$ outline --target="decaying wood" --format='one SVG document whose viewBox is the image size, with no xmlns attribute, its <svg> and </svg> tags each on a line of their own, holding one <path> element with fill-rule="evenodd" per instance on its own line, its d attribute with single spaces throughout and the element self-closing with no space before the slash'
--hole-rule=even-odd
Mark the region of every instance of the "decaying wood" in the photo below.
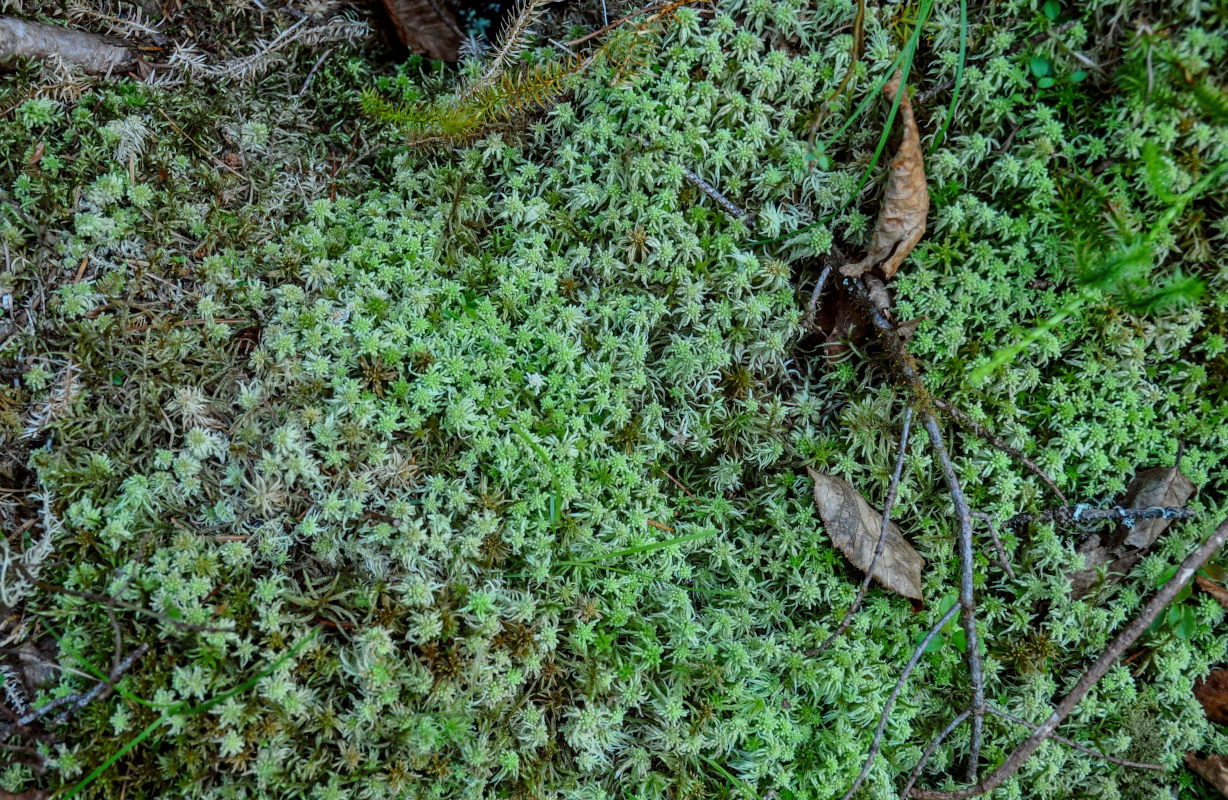
<svg viewBox="0 0 1228 800">
<path fill-rule="evenodd" d="M 432 59 L 453 62 L 457 60 L 462 40 L 462 33 L 452 12 L 444 0 L 381 0 L 401 42 L 412 51 Z"/>
<path fill-rule="evenodd" d="M 885 279 L 890 280 L 924 234 L 929 207 L 929 196 L 923 162 L 920 138 L 907 90 L 901 86 L 901 74 L 898 69 L 884 87 L 885 97 L 893 103 L 898 93 L 903 136 L 891 165 L 883 200 L 867 254 L 863 260 L 841 268 L 841 274 L 856 278 L 877 265 Z"/>
<path fill-rule="evenodd" d="M 61 26 L 23 20 L 3 14 L 0 18 L 0 70 L 13 70 L 19 59 L 30 58 L 42 60 L 57 57 L 64 62 L 75 65 L 88 74 L 123 74 L 136 65 L 138 55 L 126 47 L 115 44 L 102 36 Z"/>
</svg>

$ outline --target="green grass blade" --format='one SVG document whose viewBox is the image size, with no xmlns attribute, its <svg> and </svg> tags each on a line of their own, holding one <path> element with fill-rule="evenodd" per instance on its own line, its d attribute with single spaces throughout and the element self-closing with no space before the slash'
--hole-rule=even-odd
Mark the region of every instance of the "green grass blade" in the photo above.
<svg viewBox="0 0 1228 800">
<path fill-rule="evenodd" d="M 312 630 L 308 636 L 263 670 L 243 683 L 223 693 L 192 707 L 187 707 L 187 703 L 179 703 L 169 708 L 158 718 L 91 772 L 88 776 L 65 793 L 59 796 L 59 800 L 68 800 L 90 785 L 126 754 L 150 736 L 169 719 L 178 715 L 188 716 L 200 713 L 217 704 L 254 686 L 257 682 L 270 674 L 295 655 L 315 637 L 316 631 Z"/>
</svg>

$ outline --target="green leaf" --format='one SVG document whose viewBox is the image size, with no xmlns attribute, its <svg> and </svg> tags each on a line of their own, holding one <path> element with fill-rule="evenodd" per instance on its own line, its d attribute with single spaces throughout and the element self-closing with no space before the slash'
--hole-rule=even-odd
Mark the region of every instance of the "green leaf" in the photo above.
<svg viewBox="0 0 1228 800">
<path fill-rule="evenodd" d="M 1040 78 L 1047 76 L 1050 72 L 1050 64 L 1048 60 L 1042 56 L 1033 56 L 1030 61 L 1030 70 L 1035 77 Z"/>
<path fill-rule="evenodd" d="M 1051 21 L 1056 21 L 1061 13 L 1061 4 L 1055 0 L 1046 0 L 1042 7 L 1042 13 Z"/>
<path fill-rule="evenodd" d="M 1055 84 L 1055 80 L 1051 77 L 1046 76 L 1040 78 L 1037 83 L 1040 89 L 1045 89 L 1050 88 Z"/>
<path fill-rule="evenodd" d="M 1180 620 L 1176 632 L 1179 638 L 1189 640 L 1193 638 L 1197 629 L 1197 620 L 1195 611 L 1192 607 L 1184 606 L 1181 609 Z"/>
<path fill-rule="evenodd" d="M 1072 73 L 1070 77 L 1071 81 L 1077 83 L 1081 82 L 1087 78 L 1087 71 L 1079 70 L 1073 73 Z"/>
</svg>

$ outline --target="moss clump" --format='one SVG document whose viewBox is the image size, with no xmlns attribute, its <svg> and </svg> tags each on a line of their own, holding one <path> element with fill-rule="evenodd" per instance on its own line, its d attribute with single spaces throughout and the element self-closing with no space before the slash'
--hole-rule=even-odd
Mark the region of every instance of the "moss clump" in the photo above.
<svg viewBox="0 0 1228 800">
<path fill-rule="evenodd" d="M 73 389 L 36 435 L 29 460 L 60 529 L 43 580 L 123 601 L 114 611 L 126 648 L 156 643 L 122 683 L 127 695 L 156 703 L 199 702 L 240 685 L 299 644 L 284 665 L 205 713 L 176 716 L 87 787 L 90 795 L 484 797 L 836 796 L 856 773 L 899 663 L 933 621 L 957 571 L 941 481 L 920 442 L 908 458 L 897 518 L 927 562 L 925 611 L 875 591 L 849 634 L 816 660 L 803 657 L 842 616 L 856 585 L 812 510 L 805 466 L 836 472 L 872 495 L 887 484 L 899 398 L 872 359 L 830 369 L 803 334 L 797 288 L 812 257 L 868 238 L 874 198 L 858 193 L 881 129 L 873 92 L 912 29 L 898 7 L 867 7 L 863 56 L 816 130 L 828 167 L 817 167 L 807 123 L 843 80 L 853 43 L 847 4 L 734 1 L 681 9 L 631 73 L 604 62 L 574 77 L 569 98 L 521 126 L 452 150 L 411 150 L 370 125 L 360 134 L 375 143 L 341 168 L 281 172 L 285 154 L 303 147 L 305 165 L 325 165 L 339 106 L 358 130 L 356 81 L 410 96 L 426 80 L 407 68 L 377 80 L 374 66 L 341 53 L 316 76 L 302 107 L 197 98 L 122 83 L 74 104 L 28 100 L 0 130 L 6 142 L 42 140 L 58 171 L 10 160 L 4 236 L 17 254 L 55 253 L 54 337 L 15 336 L 4 351 L 36 410 L 72 375 Z M 925 24 L 916 75 L 922 91 L 959 79 L 960 100 L 941 144 L 946 92 L 919 109 L 934 194 L 931 231 L 896 279 L 898 318 L 926 316 L 912 342 L 931 386 L 1035 455 L 1073 497 L 1109 500 L 1137 467 L 1169 462 L 1183 439 L 1185 472 L 1200 486 L 1197 523 L 1177 526 L 1110 602 L 1068 599 L 1066 574 L 1079 566 L 1073 537 L 1047 528 L 1008 542 L 1020 579 L 1011 583 L 988 557 L 979 561 L 989 697 L 1032 720 L 1137 607 L 1156 577 L 1224 514 L 1226 276 L 1208 244 L 1222 235 L 1223 183 L 1191 200 L 1158 244 L 1154 274 L 1197 273 L 1209 288 L 1200 302 L 1139 317 L 1100 297 L 976 387 L 966 372 L 1083 290 L 1068 266 L 1076 244 L 1107 251 L 1123 232 L 1094 226 L 1107 204 L 1132 231 L 1151 230 L 1167 208 L 1137 157 L 1154 140 L 1171 190 L 1181 192 L 1223 159 L 1224 134 L 1195 87 L 1219 84 L 1225 32 L 1213 19 L 1168 27 L 1169 34 L 1102 43 L 1122 54 L 1116 75 L 1077 77 L 1082 49 L 1111 30 L 1108 10 L 1078 9 L 1056 24 L 1021 4 L 1000 3 L 968 28 L 968 62 L 958 71 L 958 8 L 939 6 Z M 1155 633 L 1145 669 L 1115 668 L 1072 719 L 1072 734 L 1113 754 L 1162 761 L 1172 772 L 1140 776 L 1049 743 L 1001 796 L 1168 796 L 1186 749 L 1228 745 L 1199 715 L 1189 684 L 1226 654 L 1219 607 L 1200 603 L 1192 637 Z M 123 695 L 89 707 L 38 748 L 49 773 L 19 763 L 0 773 L 1 789 L 71 787 L 154 718 L 148 708 Z M 903 696 L 867 791 L 883 797 L 963 699 L 961 656 L 954 641 L 930 654 Z M 60 637 L 60 659 L 106 670 L 114 640 L 105 606 L 36 589 L 23 595 L 22 610 Z M 975 440 L 956 438 L 972 503 L 999 518 L 1048 503 L 1033 477 Z M 208 111 L 198 128 L 176 123 L 206 149 L 233 119 L 243 169 L 220 169 L 157 114 L 180 120 Z M 685 166 L 758 215 L 753 223 L 730 218 L 685 179 Z M 262 92 L 286 100 L 316 59 L 304 52 Z M 955 736 L 932 761 L 930 781 L 941 782 L 967 742 Z M 984 758 L 1000 759 L 1020 732 L 992 723 Z M 87 685 L 71 673 L 41 699 Z M 35 238 L 44 220 L 61 232 L 54 245 Z M 33 289 L 36 273 L 23 266 L 10 279 Z"/>
</svg>

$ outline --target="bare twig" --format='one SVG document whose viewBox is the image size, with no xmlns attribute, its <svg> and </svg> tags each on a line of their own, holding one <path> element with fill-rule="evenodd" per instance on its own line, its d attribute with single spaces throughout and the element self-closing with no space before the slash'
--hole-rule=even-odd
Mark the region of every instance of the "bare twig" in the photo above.
<svg viewBox="0 0 1228 800">
<path fill-rule="evenodd" d="M 1195 514 L 1191 509 L 1158 506 L 1135 508 L 1125 508 L 1118 506 L 1107 509 L 1096 509 L 1084 504 L 1077 504 L 1073 509 L 1066 507 L 1034 513 L 1026 513 L 1013 516 L 1004 523 L 1005 528 L 1016 529 L 1032 522 L 1053 522 L 1066 525 L 1091 521 L 1113 521 L 1122 523 L 1129 527 L 1141 520 L 1162 518 L 1168 520 L 1193 518 Z"/>
<path fill-rule="evenodd" d="M 302 86 L 296 96 L 302 96 L 308 89 L 316 73 L 323 63 L 334 50 L 330 48 L 324 51 L 324 52 L 315 63 L 309 72 Z"/>
<path fill-rule="evenodd" d="M 930 643 L 942 628 L 953 619 L 960 607 L 954 604 L 928 632 L 913 652 L 888 698 L 880 715 L 880 719 L 869 751 L 860 773 L 841 800 L 851 800 L 866 778 L 881 746 L 882 737 L 893 706 L 905 683 L 922 655 L 927 649 Z"/>
<path fill-rule="evenodd" d="M 968 771 L 970 783 L 975 780 L 983 727 L 984 701 L 983 678 L 975 619 L 973 535 L 971 511 L 948 454 L 942 434 L 932 411 L 933 399 L 920 376 L 919 367 L 892 324 L 874 300 L 863 278 L 846 276 L 843 282 L 864 315 L 869 319 L 895 365 L 898 379 L 911 394 L 911 402 L 928 435 L 954 505 L 958 524 L 957 544 L 961 568 L 959 598 L 959 606 L 962 610 L 961 623 L 965 633 L 967 662 L 971 692 L 972 732 L 970 742 Z"/>
<path fill-rule="evenodd" d="M 1054 733 L 1049 738 L 1077 750 L 1115 764 L 1127 767 L 1158 771 L 1165 771 L 1162 765 L 1146 762 L 1137 762 L 1110 756 Z M 1036 731 L 1040 726 L 988 704 L 986 709 L 989 713 Z"/>
<path fill-rule="evenodd" d="M 934 405 L 948 415 L 961 427 L 988 442 L 998 449 L 1017 460 L 1046 484 L 1064 506 L 1070 506 L 1069 501 L 1053 480 L 1043 470 L 1020 451 L 1012 447 L 964 412 L 942 398 L 933 398 Z"/>
<path fill-rule="evenodd" d="M 900 796 L 907 798 L 927 763 L 940 744 L 964 721 L 970 716 L 971 711 L 965 710 L 955 717 L 931 742 L 924 752 L 921 758 L 911 774 Z"/>
<path fill-rule="evenodd" d="M 965 634 L 967 660 L 972 693 L 972 731 L 969 754 L 968 773 L 970 782 L 975 782 L 983 727 L 984 699 L 983 680 L 975 618 L 974 579 L 974 560 L 971 525 L 971 512 L 950 460 L 937 421 L 927 411 L 922 418 L 955 506 L 959 528 L 958 544 L 961 568 L 959 599 L 962 610 L 961 621 Z"/>
<path fill-rule="evenodd" d="M 751 215 L 746 211 L 740 208 L 704 179 L 685 166 L 680 167 L 685 177 L 694 185 L 706 194 L 734 217 L 740 220 L 747 221 Z"/>
<path fill-rule="evenodd" d="M 1185 558 L 1174 575 L 1148 602 L 1133 621 L 1117 634 L 1104 651 L 1079 679 L 1046 720 L 1036 728 L 1032 734 L 1012 752 L 998 768 L 969 787 L 953 791 L 913 790 L 910 796 L 926 800 L 965 800 L 990 792 L 1015 774 L 1077 706 L 1095 684 L 1152 623 L 1174 598 L 1191 580 L 1197 570 L 1223 546 L 1228 537 L 1228 520 L 1226 520 L 1196 549 Z"/>
<path fill-rule="evenodd" d="M 70 714 L 85 707 L 114 689 L 114 683 L 138 660 L 150 649 L 149 643 L 143 643 L 112 668 L 108 679 L 100 681 L 84 694 L 72 694 L 56 699 L 37 709 L 32 709 L 17 719 L 15 723 L 0 730 L 0 737 L 6 736 L 15 730 L 29 725 L 53 711 L 64 706 L 70 706 L 57 716 L 53 724 L 61 724 L 66 721 Z"/>
<path fill-rule="evenodd" d="M 804 653 L 808 657 L 818 656 L 826 650 L 837 637 L 847 630 L 863 601 L 873 576 L 874 568 L 884 549 L 890 522 L 890 514 L 895 501 L 906 452 L 913 411 L 909 405 L 905 410 L 897 461 L 889 485 L 883 509 L 879 536 L 874 553 L 862 581 L 855 599 L 839 625 L 825 640 L 820 646 Z"/>
<path fill-rule="evenodd" d="M 998 536 L 992 517 L 982 512 L 977 512 L 973 511 L 973 516 L 986 522 L 988 528 L 994 545 L 996 549 L 1001 564 L 1008 575 L 1011 579 L 1015 579 L 1016 577 L 1008 556 Z"/>
<path fill-rule="evenodd" d="M 815 329 L 818 306 L 818 302 L 821 294 L 827 283 L 833 271 L 835 265 L 830 263 L 821 271 L 806 308 L 806 313 L 803 319 L 803 325 L 808 329 L 813 330 Z"/>
</svg>

